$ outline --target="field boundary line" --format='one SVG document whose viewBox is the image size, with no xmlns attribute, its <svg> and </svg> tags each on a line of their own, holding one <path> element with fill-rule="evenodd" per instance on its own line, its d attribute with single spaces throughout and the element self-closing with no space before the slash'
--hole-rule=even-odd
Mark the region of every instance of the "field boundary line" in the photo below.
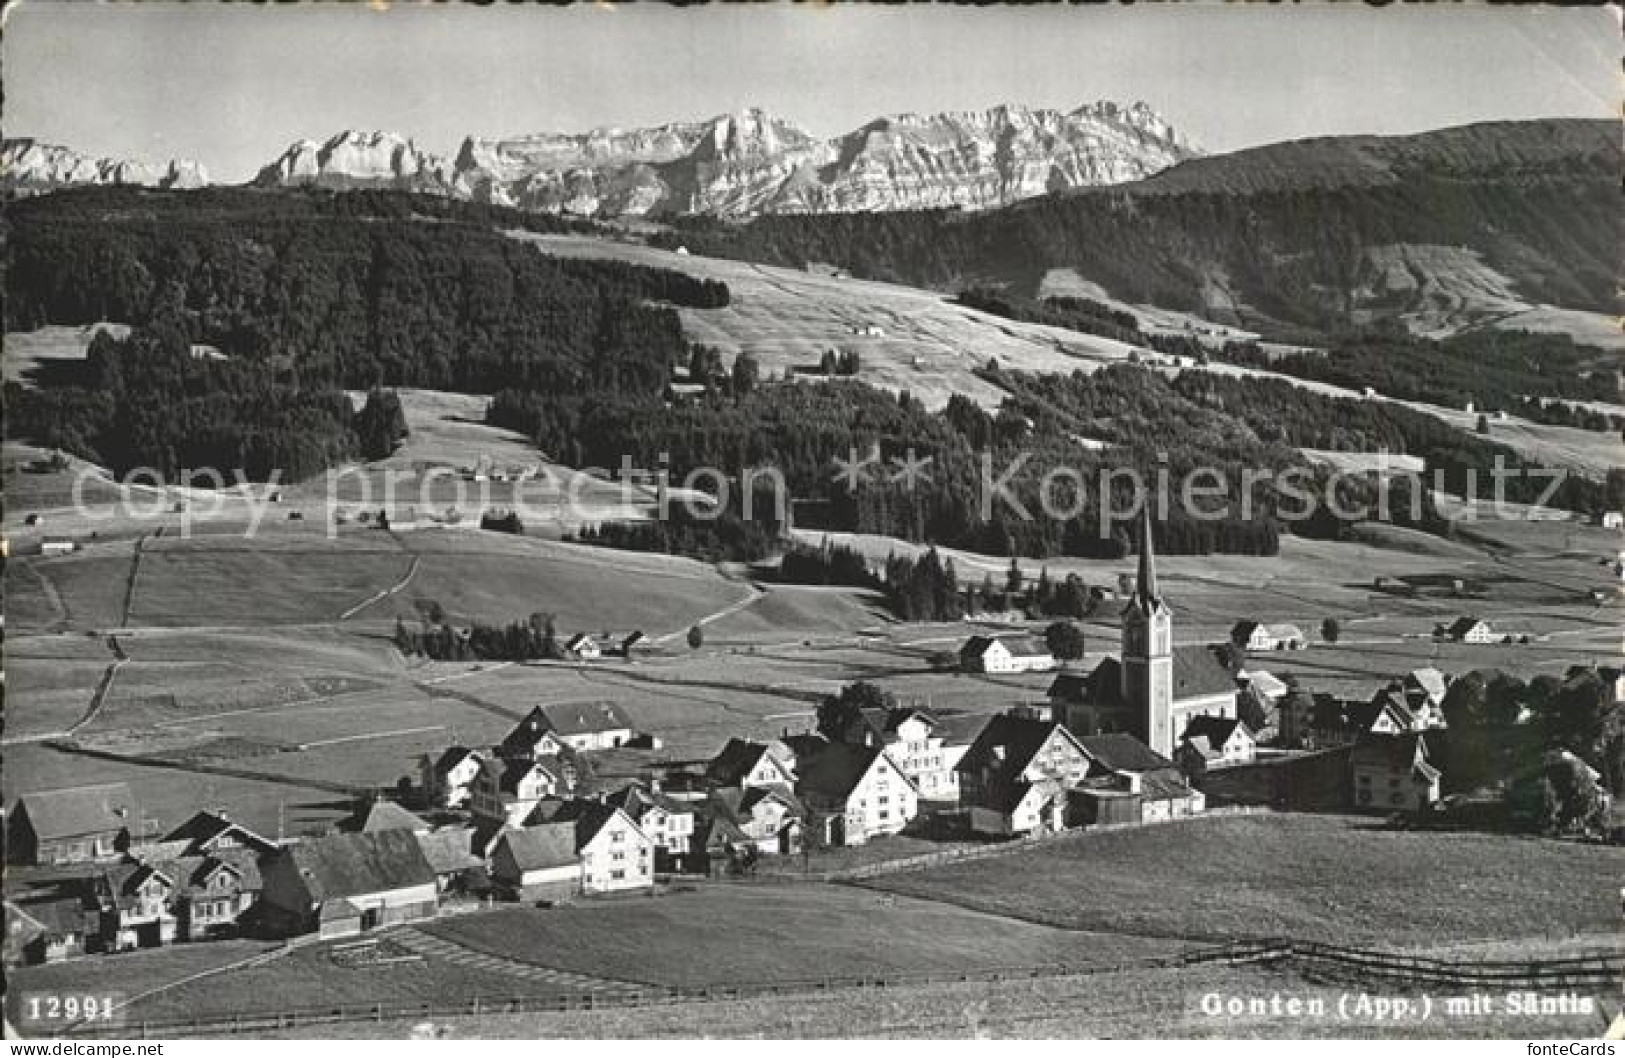
<svg viewBox="0 0 1625 1058">
<path fill-rule="evenodd" d="M 405 575 L 393 586 L 379 591 L 369 598 L 353 606 L 339 615 L 337 621 L 342 622 L 387 597 L 398 593 L 406 588 L 416 575 L 421 564 L 421 555 L 412 554 L 411 561 Z"/>
<path fill-rule="evenodd" d="M 133 546 L 131 564 L 126 577 L 126 589 L 119 623 L 121 628 L 129 627 L 132 614 L 137 582 L 143 549 L 147 537 L 144 535 L 137 538 Z"/>
</svg>

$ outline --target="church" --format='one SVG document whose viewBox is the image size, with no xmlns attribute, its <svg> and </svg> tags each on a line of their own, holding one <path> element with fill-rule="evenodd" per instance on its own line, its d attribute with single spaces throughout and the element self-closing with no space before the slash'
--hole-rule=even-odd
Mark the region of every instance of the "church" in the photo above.
<svg viewBox="0 0 1625 1058">
<path fill-rule="evenodd" d="M 1137 578 L 1134 591 L 1122 614 L 1120 658 L 1105 658 L 1088 674 L 1061 672 L 1048 691 L 1056 719 L 1080 736 L 1119 732 L 1135 735 L 1158 754 L 1171 759 L 1190 720 L 1198 716 L 1236 717 L 1238 684 L 1210 647 L 1173 645 L 1172 611 L 1158 589 L 1149 504 L 1142 512 Z"/>
</svg>

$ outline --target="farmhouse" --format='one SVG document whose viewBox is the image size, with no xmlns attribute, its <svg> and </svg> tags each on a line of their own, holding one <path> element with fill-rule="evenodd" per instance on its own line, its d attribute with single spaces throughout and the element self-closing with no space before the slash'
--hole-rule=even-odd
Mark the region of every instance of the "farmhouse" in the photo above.
<svg viewBox="0 0 1625 1058">
<path fill-rule="evenodd" d="M 465 806 L 472 796 L 472 788 L 482 766 L 483 758 L 478 752 L 461 746 L 453 746 L 432 760 L 427 754 L 420 761 L 421 779 L 426 798 L 431 805 L 441 808 L 457 808 Z"/>
<path fill-rule="evenodd" d="M 1011 636 L 993 637 L 977 635 L 969 638 L 959 651 L 962 671 L 978 673 L 1014 673 L 1034 671 L 1047 671 L 1055 668 L 1056 660 L 1045 645 L 1031 636 Z"/>
<path fill-rule="evenodd" d="M 504 740 L 500 748 L 501 756 L 508 757 L 549 755 L 558 751 L 546 747 L 562 745 L 581 752 L 615 748 L 627 744 L 633 737 L 632 725 L 618 705 L 606 701 L 587 703 L 551 703 L 535 707 Z"/>
<path fill-rule="evenodd" d="M 723 787 L 791 786 L 796 781 L 794 755 L 786 746 L 735 738 L 731 738 L 706 767 L 704 778 L 707 783 Z"/>
<path fill-rule="evenodd" d="M 1495 642 L 1498 637 L 1488 622 L 1475 617 L 1463 616 L 1444 629 L 1444 636 L 1456 642 L 1475 644 L 1485 644 Z"/>
<path fill-rule="evenodd" d="M 223 813 L 202 811 L 197 813 L 160 839 L 165 846 L 178 842 L 177 855 L 198 856 L 246 851 L 256 855 L 270 852 L 276 848 L 276 843 L 232 821 Z"/>
<path fill-rule="evenodd" d="M 1087 781 L 1070 793 L 1071 809 L 1069 821 L 1083 823 L 1146 823 L 1198 814 L 1205 810 L 1205 796 L 1184 782 L 1174 762 L 1156 753 L 1133 736 L 1119 733 L 1081 737 L 1078 741 L 1091 767 Z"/>
<path fill-rule="evenodd" d="M 1195 717 L 1189 723 L 1181 739 L 1179 757 L 1180 761 L 1200 759 L 1202 768 L 1249 762 L 1256 756 L 1256 743 L 1252 733 L 1245 723 L 1234 717 Z"/>
<path fill-rule="evenodd" d="M 1357 808 L 1385 811 L 1420 811 L 1431 807 L 1440 798 L 1441 772 L 1430 763 L 1425 737 L 1418 733 L 1395 735 L 1374 735 L 1362 738 L 1356 742 L 1351 758 L 1353 801 Z"/>
<path fill-rule="evenodd" d="M 1077 738 L 1062 725 L 1006 712 L 991 719 L 957 764 L 962 803 L 967 809 L 971 830 L 981 834 L 1007 836 L 1061 829 L 1065 824 L 1066 789 L 1086 779 L 1091 764 Z"/>
<path fill-rule="evenodd" d="M 1267 708 L 1273 711 L 1289 691 L 1288 685 L 1279 678 L 1264 669 L 1241 670 L 1237 675 L 1237 680 L 1245 685 L 1246 689 L 1253 691 Z"/>
<path fill-rule="evenodd" d="M 546 819 L 535 822 L 572 824 L 580 867 L 581 889 L 587 893 L 619 891 L 653 886 L 654 852 L 651 840 L 624 811 L 604 801 L 577 799 L 563 802 Z"/>
<path fill-rule="evenodd" d="M 657 782 L 646 784 L 630 784 L 610 795 L 607 801 L 625 812 L 648 836 L 653 846 L 656 871 L 669 871 L 683 869 L 692 850 L 697 812 L 692 802 L 678 800 L 662 792 Z"/>
<path fill-rule="evenodd" d="M 58 538 L 46 538 L 41 543 L 41 554 L 45 557 L 56 557 L 71 554 L 77 550 L 77 545 L 73 540 Z"/>
<path fill-rule="evenodd" d="M 1603 511 L 1594 516 L 1593 524 L 1605 529 L 1616 529 L 1625 528 L 1625 513 L 1618 511 Z"/>
<path fill-rule="evenodd" d="M 918 812 L 918 790 L 883 747 L 834 742 L 804 764 L 796 789 L 808 811 L 808 821 L 821 843 L 831 846 L 860 845 L 873 838 L 901 832 Z"/>
<path fill-rule="evenodd" d="M 177 882 L 167 872 L 146 864 L 126 863 L 107 867 L 93 879 L 93 900 L 100 914 L 98 945 L 104 950 L 119 951 L 169 944 L 176 938 L 177 926 L 173 905 Z"/>
<path fill-rule="evenodd" d="M 484 762 L 473 786 L 470 802 L 472 813 L 477 821 L 488 821 L 507 826 L 520 826 L 543 799 L 561 796 L 568 791 L 561 760 L 557 757 L 532 759 L 490 760 Z"/>
<path fill-rule="evenodd" d="M 593 661 L 608 657 L 629 658 L 634 647 L 645 638 L 641 631 L 634 631 L 623 636 L 606 632 L 599 635 L 580 633 L 573 635 L 564 645 L 565 652 L 570 656 L 582 661 Z"/>
<path fill-rule="evenodd" d="M 1076 735 L 1121 732 L 1133 734 L 1166 758 L 1174 754 L 1178 736 L 1195 716 L 1235 717 L 1237 713 L 1237 681 L 1209 647 L 1173 645 L 1172 611 L 1158 591 L 1149 509 L 1142 512 L 1138 576 L 1133 593 L 1123 612 L 1120 658 L 1105 658 L 1087 675 L 1062 672 L 1048 691 L 1057 717 Z"/>
<path fill-rule="evenodd" d="M 558 822 L 504 831 L 495 843 L 490 856 L 492 878 L 502 890 L 522 901 L 559 900 L 581 891 L 582 863 L 577 851 L 575 823 Z"/>
<path fill-rule="evenodd" d="M 314 931 L 325 937 L 349 935 L 386 925 L 432 918 L 437 908 L 437 878 L 424 855 L 416 835 L 403 829 L 372 833 L 338 834 L 304 840 L 282 849 L 262 861 L 263 893 L 261 902 L 267 927 L 289 936 Z"/>
<path fill-rule="evenodd" d="M 256 901 L 262 889 L 262 881 L 254 855 L 247 852 L 232 854 L 186 857 L 156 865 L 161 874 L 174 882 L 175 887 L 170 895 L 175 923 L 175 935 L 178 939 L 192 941 L 227 936 L 236 932 L 239 919 Z"/>
<path fill-rule="evenodd" d="M 801 850 L 803 829 L 808 813 L 801 799 L 786 784 L 777 786 L 721 787 L 712 790 L 700 807 L 696 825 L 694 850 L 711 853 L 724 846 L 741 848 L 748 843 L 759 854 L 788 855 Z"/>
<path fill-rule="evenodd" d="M 972 714 L 953 714 L 941 716 L 913 707 L 862 710 L 858 718 L 842 735 L 842 740 L 854 744 L 883 747 L 917 789 L 921 800 L 954 801 L 958 799 L 958 779 L 955 767 L 986 721 L 986 717 Z"/>
<path fill-rule="evenodd" d="M 1250 652 L 1303 649 L 1307 638 L 1298 626 L 1290 624 L 1267 624 L 1249 620 L 1238 621 L 1231 631 L 1231 640 L 1238 648 Z"/>
<path fill-rule="evenodd" d="M 15 864 L 62 864 L 116 859 L 138 828 L 135 802 L 128 785 L 122 782 L 45 791 L 25 795 L 13 806 L 8 823 L 8 861 Z"/>
</svg>

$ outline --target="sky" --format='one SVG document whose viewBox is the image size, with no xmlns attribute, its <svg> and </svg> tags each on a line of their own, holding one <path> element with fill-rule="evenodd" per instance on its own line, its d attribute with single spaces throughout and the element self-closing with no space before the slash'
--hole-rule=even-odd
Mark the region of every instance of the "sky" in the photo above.
<svg viewBox="0 0 1625 1058">
<path fill-rule="evenodd" d="M 583 5 L 569 8 L 402 4 L 235 5 L 152 2 L 135 5 L 25 0 L 7 9 L 1 53 L 5 134 L 63 144 L 98 156 L 200 160 L 218 180 L 246 179 L 298 138 L 322 139 L 344 128 L 398 131 L 431 151 L 451 153 L 466 135 L 499 136 L 700 119 L 750 106 L 761 106 L 826 137 L 846 132 L 883 113 L 984 109 L 1005 102 L 1069 109 L 1094 100 L 1146 101 L 1207 150 L 1219 151 L 1314 135 L 1411 132 L 1489 119 L 1619 115 L 1620 32 L 1615 11 L 1605 8 L 1426 6 L 1139 5 L 1090 8 L 750 4 L 692 7 Z"/>
</svg>

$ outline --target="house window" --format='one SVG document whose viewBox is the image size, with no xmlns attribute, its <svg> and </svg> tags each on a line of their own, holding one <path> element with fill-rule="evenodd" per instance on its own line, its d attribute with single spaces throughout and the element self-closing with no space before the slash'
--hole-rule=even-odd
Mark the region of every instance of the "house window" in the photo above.
<svg viewBox="0 0 1625 1058">
<path fill-rule="evenodd" d="M 612 880 L 623 880 L 625 877 L 625 873 L 624 869 L 615 869 L 610 872 L 610 876 Z"/>
<path fill-rule="evenodd" d="M 624 832 L 617 831 L 612 833 L 611 839 L 613 843 L 621 843 L 624 839 Z"/>
</svg>

